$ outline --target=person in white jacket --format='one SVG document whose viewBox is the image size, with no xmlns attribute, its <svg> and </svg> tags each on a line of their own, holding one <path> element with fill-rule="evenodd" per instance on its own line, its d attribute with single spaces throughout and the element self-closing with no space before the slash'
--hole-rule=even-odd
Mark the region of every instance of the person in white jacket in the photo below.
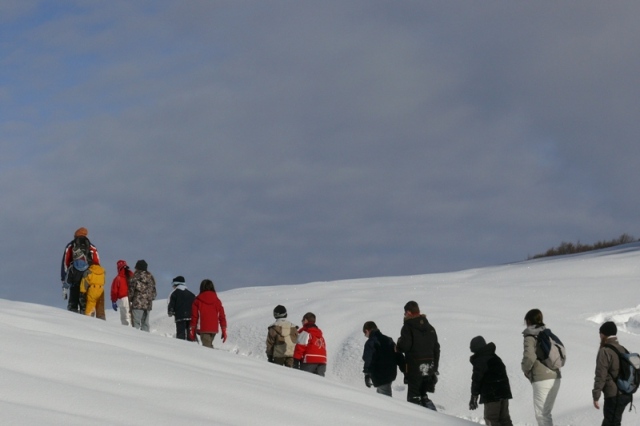
<svg viewBox="0 0 640 426">
<path fill-rule="evenodd" d="M 539 426 L 553 426 L 552 414 L 551 413 L 560 388 L 561 378 L 560 370 L 551 370 L 540 361 L 536 355 L 537 339 L 538 334 L 545 329 L 542 312 L 538 309 L 531 309 L 525 316 L 525 321 L 527 328 L 523 331 L 524 339 L 524 351 L 521 366 L 523 372 L 526 378 L 531 382 L 533 389 L 533 397 L 535 417 Z"/>
</svg>

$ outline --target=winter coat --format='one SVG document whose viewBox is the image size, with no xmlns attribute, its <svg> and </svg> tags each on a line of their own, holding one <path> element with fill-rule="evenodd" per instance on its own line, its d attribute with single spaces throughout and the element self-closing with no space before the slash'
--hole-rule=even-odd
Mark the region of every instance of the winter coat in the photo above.
<svg viewBox="0 0 640 426">
<path fill-rule="evenodd" d="M 397 358 L 394 341 L 389 337 L 382 334 L 378 329 L 370 330 L 368 341 L 365 344 L 364 350 L 362 358 L 364 362 L 363 373 L 370 375 L 372 382 L 375 387 L 391 383 L 396 379 L 397 373 Z"/>
<path fill-rule="evenodd" d="M 480 395 L 480 404 L 489 403 L 512 398 L 508 377 L 506 372 L 506 368 L 500 357 L 495 354 L 496 347 L 494 343 L 489 343 L 479 349 L 470 357 L 470 361 L 473 367 L 471 390 L 471 395 Z"/>
<path fill-rule="evenodd" d="M 192 305 L 196 297 L 191 291 L 189 291 L 185 285 L 178 285 L 172 292 L 169 297 L 168 310 L 168 316 L 174 316 L 175 322 L 182 321 L 191 320 L 192 309 Z"/>
<path fill-rule="evenodd" d="M 152 274 L 147 271 L 136 270 L 129 283 L 129 297 L 130 305 L 132 310 L 145 310 L 149 311 L 152 310 L 153 302 L 157 295 L 155 279 Z"/>
<path fill-rule="evenodd" d="M 66 281 L 67 272 L 73 261 L 73 247 L 74 239 L 69 243 L 68 243 L 64 250 L 61 265 L 61 281 Z M 90 244 L 90 247 L 92 259 L 92 263 L 96 264 L 100 264 L 99 256 L 98 252 L 96 248 L 93 244 Z"/>
<path fill-rule="evenodd" d="M 296 326 L 284 318 L 280 318 L 275 321 L 275 323 L 268 327 L 268 333 L 266 341 L 266 353 L 268 357 L 279 358 L 288 358 L 293 357 L 294 351 L 298 336 L 298 331 Z"/>
<path fill-rule="evenodd" d="M 217 334 L 220 329 L 225 330 L 227 327 L 225 312 L 222 304 L 215 291 L 204 291 L 196 297 L 192 305 L 191 318 L 190 327 L 199 333 L 210 333 Z"/>
<path fill-rule="evenodd" d="M 322 332 L 315 324 L 307 323 L 298 331 L 298 337 L 294 352 L 293 359 L 309 364 L 327 364 L 327 359 L 326 344 Z"/>
<path fill-rule="evenodd" d="M 111 286 L 111 290 L 110 297 L 112 302 L 116 302 L 118 300 L 128 296 L 129 290 L 129 286 L 128 282 L 134 274 L 132 271 L 125 267 L 126 263 L 118 267 L 118 274 L 113 280 Z"/>
<path fill-rule="evenodd" d="M 438 372 L 440 353 L 440 347 L 435 329 L 430 324 L 424 314 L 415 317 L 405 318 L 403 326 L 401 330 L 401 335 L 397 341 L 397 349 L 405 354 L 406 364 L 406 372 L 411 375 L 423 375 L 420 371 L 420 365 L 432 363 L 432 371 Z"/>
<path fill-rule="evenodd" d="M 603 392 L 605 398 L 609 398 L 617 396 L 619 391 L 614 379 L 618 377 L 620 366 L 619 358 L 613 349 L 604 347 L 604 344 L 609 344 L 615 347 L 621 353 L 627 353 L 626 349 L 618 343 L 617 337 L 612 336 L 607 339 L 605 343 L 600 345 L 596 360 L 595 376 L 594 381 L 594 386 L 592 393 L 594 401 L 598 401 Z"/>
<path fill-rule="evenodd" d="M 524 347 L 523 358 L 521 362 L 521 368 L 526 377 L 532 382 L 547 380 L 560 379 L 561 375 L 560 370 L 551 370 L 540 361 L 537 356 L 537 337 L 539 333 L 546 329 L 544 325 L 533 325 L 528 327 L 523 331 L 524 339 Z"/>
<path fill-rule="evenodd" d="M 80 292 L 85 293 L 91 290 L 94 294 L 98 294 L 103 293 L 106 276 L 104 268 L 98 264 L 92 264 L 85 273 L 80 285 Z"/>
</svg>

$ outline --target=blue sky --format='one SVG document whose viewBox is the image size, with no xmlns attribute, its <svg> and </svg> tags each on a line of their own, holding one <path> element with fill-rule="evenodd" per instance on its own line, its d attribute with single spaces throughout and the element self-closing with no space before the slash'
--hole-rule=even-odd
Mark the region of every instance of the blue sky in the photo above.
<svg viewBox="0 0 640 426">
<path fill-rule="evenodd" d="M 116 261 L 145 259 L 161 285 L 179 274 L 195 285 L 211 277 L 220 289 L 365 277 L 422 274 L 518 261 L 565 241 L 589 243 L 627 233 L 638 236 L 635 184 L 640 176 L 638 165 L 640 32 L 636 24 L 640 5 L 630 2 L 581 2 L 580 7 L 563 3 L 363 1 L 292 2 L 282 1 L 138 1 L 55 2 L 5 1 L 0 6 L 0 186 L 4 195 L 0 221 L 3 230 L 2 267 L 6 277 L 33 276 L 39 288 L 25 288 L 10 280 L 0 285 L 0 297 L 60 305 L 58 270 L 63 248 L 78 227 L 86 226 L 112 278 Z"/>
</svg>

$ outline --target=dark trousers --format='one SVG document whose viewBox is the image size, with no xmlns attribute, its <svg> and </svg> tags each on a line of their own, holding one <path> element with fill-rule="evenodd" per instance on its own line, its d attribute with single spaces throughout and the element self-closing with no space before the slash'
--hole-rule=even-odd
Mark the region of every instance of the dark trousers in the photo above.
<svg viewBox="0 0 640 426">
<path fill-rule="evenodd" d="M 391 382 L 386 384 L 381 385 L 376 388 L 377 393 L 388 396 L 392 397 L 392 389 Z"/>
<path fill-rule="evenodd" d="M 620 426 L 623 413 L 626 407 L 632 400 L 632 395 L 620 394 L 617 397 L 604 398 L 604 405 L 603 410 L 604 418 L 601 426 Z"/>
<path fill-rule="evenodd" d="M 294 361 L 293 357 L 277 357 L 273 359 L 273 363 L 277 364 L 278 365 L 289 367 L 293 367 L 293 363 Z"/>
<path fill-rule="evenodd" d="M 176 338 L 179 339 L 192 341 L 189 337 L 189 330 L 190 320 L 180 320 L 175 322 L 176 326 Z"/>
<path fill-rule="evenodd" d="M 510 418 L 509 409 L 509 404 L 508 400 L 504 399 L 499 401 L 493 402 L 484 402 L 484 416 L 485 422 L 487 426 L 514 426 Z"/>
<path fill-rule="evenodd" d="M 68 295 L 68 301 L 67 310 L 78 313 L 85 314 L 86 300 L 85 295 L 80 293 L 80 284 L 73 284 L 75 285 L 70 285 Z"/>
<path fill-rule="evenodd" d="M 420 374 L 407 374 L 406 378 L 408 387 L 407 396 L 407 400 L 408 402 L 424 406 L 433 410 L 435 410 L 435 406 L 428 396 L 426 391 L 433 389 L 433 384 L 430 376 L 423 376 Z"/>
<path fill-rule="evenodd" d="M 405 381 L 408 385 L 407 400 L 409 402 L 424 406 L 435 411 L 435 406 L 428 396 L 426 392 L 434 392 L 437 381 L 437 377 L 433 371 L 433 365 L 430 361 L 416 365 L 417 364 L 407 364 L 407 372 L 405 375 Z"/>
</svg>

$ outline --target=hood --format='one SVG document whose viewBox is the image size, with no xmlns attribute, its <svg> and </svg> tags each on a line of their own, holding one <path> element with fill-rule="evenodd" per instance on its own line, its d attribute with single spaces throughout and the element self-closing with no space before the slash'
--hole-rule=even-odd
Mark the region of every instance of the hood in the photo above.
<svg viewBox="0 0 640 426">
<path fill-rule="evenodd" d="M 483 356 L 495 354 L 496 348 L 495 344 L 492 341 L 484 346 L 476 350 L 471 357 L 471 359 L 472 359 Z"/>
<path fill-rule="evenodd" d="M 92 274 L 99 275 L 103 275 L 105 274 L 105 270 L 100 265 L 96 264 L 92 264 L 89 268 L 89 269 Z"/>
<path fill-rule="evenodd" d="M 203 303 L 208 304 L 212 304 L 217 303 L 215 302 L 219 300 L 216 293 L 212 291 L 206 291 L 202 293 L 200 293 L 197 297 L 197 299 Z"/>
<path fill-rule="evenodd" d="M 522 333 L 525 337 L 528 336 L 533 336 L 535 337 L 546 328 L 544 325 L 531 325 L 533 326 L 528 326 Z"/>
<path fill-rule="evenodd" d="M 425 314 L 421 314 L 421 315 L 414 317 L 409 318 L 404 320 L 404 324 L 420 331 L 426 331 L 430 330 L 430 325 L 427 319 Z"/>
</svg>

